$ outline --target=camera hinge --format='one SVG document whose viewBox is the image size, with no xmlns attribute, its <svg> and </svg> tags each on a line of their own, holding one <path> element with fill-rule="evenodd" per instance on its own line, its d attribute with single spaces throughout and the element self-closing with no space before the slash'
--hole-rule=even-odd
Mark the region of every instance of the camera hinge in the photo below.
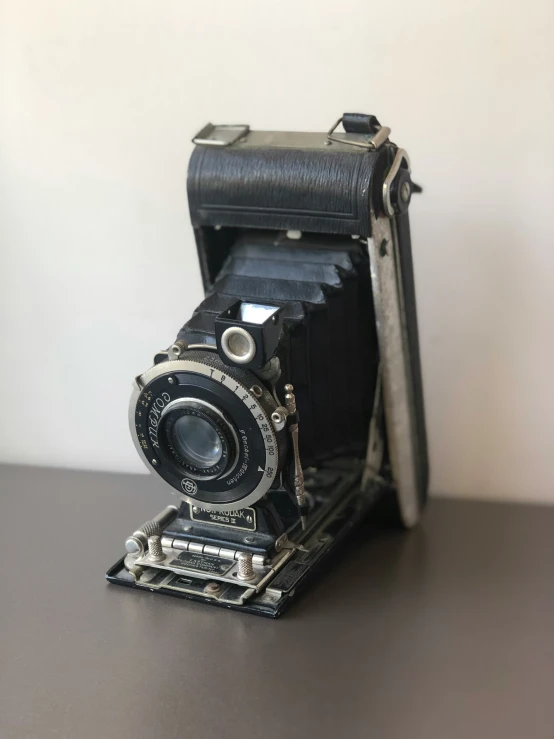
<svg viewBox="0 0 554 739">
<path fill-rule="evenodd" d="M 412 192 L 417 192 L 420 188 L 412 183 L 410 175 L 411 171 L 410 159 L 407 152 L 403 149 L 397 149 L 393 162 L 387 175 L 383 183 L 382 190 L 383 205 L 385 214 L 390 218 L 407 210 L 410 203 Z"/>
</svg>

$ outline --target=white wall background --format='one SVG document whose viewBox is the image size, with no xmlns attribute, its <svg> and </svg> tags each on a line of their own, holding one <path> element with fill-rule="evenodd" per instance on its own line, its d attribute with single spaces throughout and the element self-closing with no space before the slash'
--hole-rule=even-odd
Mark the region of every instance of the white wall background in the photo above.
<svg viewBox="0 0 554 739">
<path fill-rule="evenodd" d="M 431 458 L 433 491 L 448 495 L 554 501 L 554 43 L 553 0 L 465 0 L 327 1 L 181 0 L 0 0 L 0 347 L 0 459 L 4 461 L 131 471 L 143 470 L 126 429 L 131 378 L 149 365 L 154 351 L 167 345 L 203 296 L 184 194 L 191 135 L 206 122 L 247 122 L 256 128 L 324 130 L 345 110 L 372 112 L 393 128 L 393 139 L 410 150 L 415 178 L 426 190 L 411 208 Z"/>
</svg>

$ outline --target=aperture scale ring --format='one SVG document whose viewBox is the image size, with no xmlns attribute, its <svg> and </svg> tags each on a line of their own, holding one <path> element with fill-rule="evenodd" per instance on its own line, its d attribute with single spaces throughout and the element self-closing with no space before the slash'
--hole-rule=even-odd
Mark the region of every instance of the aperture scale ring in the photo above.
<svg viewBox="0 0 554 739">
<path fill-rule="evenodd" d="M 155 477 L 167 488 L 183 500 L 193 505 L 198 505 L 207 510 L 218 511 L 231 511 L 250 506 L 264 496 L 272 485 L 279 471 L 279 443 L 270 416 L 276 406 L 274 399 L 266 390 L 260 398 L 255 397 L 236 369 L 220 364 L 217 358 L 208 355 L 204 361 L 197 361 L 198 352 L 194 351 L 190 359 L 185 355 L 183 359 L 165 361 L 153 366 L 137 378 L 130 402 L 129 413 L 129 424 L 133 442 L 143 461 L 150 471 L 155 471 L 158 463 L 153 461 L 141 444 L 136 427 L 136 415 L 137 405 L 142 395 L 153 381 L 162 376 L 183 373 L 192 373 L 206 377 L 225 387 L 240 399 L 251 414 L 258 427 L 265 451 L 264 471 L 256 487 L 245 497 L 229 503 L 210 503 L 191 496 L 176 488 L 156 473 Z M 242 376 L 252 374 L 244 370 L 239 370 Z M 259 384 L 254 375 L 252 375 L 252 384 Z M 244 400 L 244 395 L 248 395 L 248 400 Z"/>
</svg>

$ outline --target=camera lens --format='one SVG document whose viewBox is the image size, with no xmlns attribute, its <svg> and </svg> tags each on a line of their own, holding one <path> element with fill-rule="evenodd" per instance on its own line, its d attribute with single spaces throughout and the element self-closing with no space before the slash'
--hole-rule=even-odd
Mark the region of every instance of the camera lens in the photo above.
<svg viewBox="0 0 554 739">
<path fill-rule="evenodd" d="M 270 393 L 263 389 L 259 378 L 246 370 L 225 365 L 213 350 L 205 351 L 188 349 L 186 359 L 179 360 L 181 364 L 161 362 L 153 367 L 148 381 L 132 400 L 130 420 L 134 441 L 151 469 L 189 502 L 194 501 L 208 509 L 234 511 L 260 499 L 272 485 L 281 468 L 281 460 L 285 460 L 286 429 L 276 432 L 269 418 L 277 403 Z"/>
<path fill-rule="evenodd" d="M 215 466 L 220 460 L 223 453 L 223 447 L 221 439 L 215 428 L 206 420 L 197 416 L 185 415 L 177 419 L 172 428 L 171 435 L 172 444 L 177 452 L 188 464 L 201 469 L 205 469 Z"/>
</svg>

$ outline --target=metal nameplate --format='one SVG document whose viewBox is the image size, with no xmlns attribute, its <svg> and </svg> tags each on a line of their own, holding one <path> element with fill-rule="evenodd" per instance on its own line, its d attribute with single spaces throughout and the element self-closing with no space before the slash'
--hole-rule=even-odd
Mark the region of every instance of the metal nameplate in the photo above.
<svg viewBox="0 0 554 739">
<path fill-rule="evenodd" d="M 206 510 L 194 505 L 190 505 L 190 514 L 191 520 L 241 530 L 256 531 L 256 512 L 254 508 L 245 508 L 240 510 L 228 512 L 220 511 L 212 511 Z"/>
<path fill-rule="evenodd" d="M 174 559 L 170 564 L 170 566 L 180 567 L 192 571 L 222 576 L 226 574 L 234 566 L 234 562 L 222 560 L 218 557 L 194 552 L 182 552 L 177 559 Z"/>
</svg>

